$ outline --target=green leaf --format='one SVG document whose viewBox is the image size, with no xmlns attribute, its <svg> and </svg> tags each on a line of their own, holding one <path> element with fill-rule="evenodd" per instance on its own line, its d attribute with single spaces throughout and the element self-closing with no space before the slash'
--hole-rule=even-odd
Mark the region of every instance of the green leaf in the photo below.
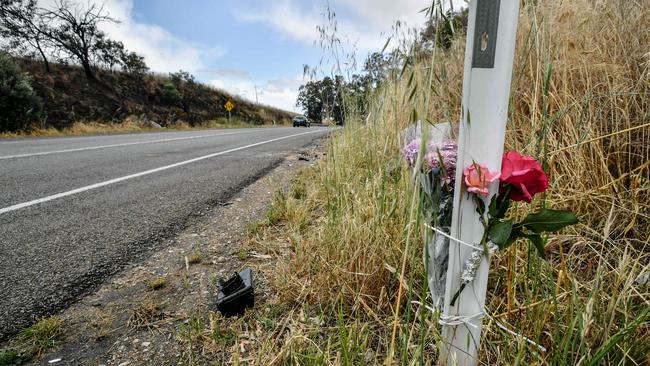
<svg viewBox="0 0 650 366">
<path fill-rule="evenodd" d="M 580 221 L 572 212 L 564 210 L 541 209 L 540 211 L 530 214 L 521 222 L 516 225 L 518 226 L 522 226 L 536 233 L 547 232 L 555 232 L 567 226 L 576 224 Z"/>
<path fill-rule="evenodd" d="M 510 219 L 491 226 L 488 232 L 488 238 L 501 249 L 505 248 L 508 241 L 512 232 L 513 226 L 513 221 L 514 220 Z"/>
<path fill-rule="evenodd" d="M 545 258 L 544 248 L 545 242 L 544 238 L 541 235 L 537 234 L 528 234 L 524 236 L 531 241 L 531 242 L 535 247 L 538 253 L 538 254 L 541 258 Z"/>
<path fill-rule="evenodd" d="M 512 230 L 508 239 L 504 246 L 504 248 L 506 248 L 513 244 L 516 240 L 520 238 L 525 236 L 526 235 L 522 232 L 521 228 L 519 228 L 515 225 Z"/>
<path fill-rule="evenodd" d="M 420 173 L 420 181 L 422 192 L 427 195 L 427 197 L 431 198 L 433 196 L 433 192 L 428 175 L 424 173 Z"/>
<path fill-rule="evenodd" d="M 507 212 L 510 205 L 510 200 L 507 194 L 498 194 L 493 196 L 490 202 L 489 209 L 489 215 L 492 217 L 501 219 L 505 217 L 506 212 Z"/>
</svg>

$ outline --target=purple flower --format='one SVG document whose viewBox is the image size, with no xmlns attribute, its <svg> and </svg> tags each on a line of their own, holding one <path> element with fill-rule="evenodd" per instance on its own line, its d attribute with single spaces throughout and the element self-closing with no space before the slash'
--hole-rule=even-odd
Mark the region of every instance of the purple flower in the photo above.
<svg viewBox="0 0 650 366">
<path fill-rule="evenodd" d="M 415 163 L 417 158 L 418 152 L 419 154 L 421 140 L 419 139 L 414 139 L 406 145 L 403 149 L 403 153 L 408 163 L 411 168 Z"/>
<path fill-rule="evenodd" d="M 449 183 L 454 180 L 456 167 L 457 153 L 457 146 L 454 140 L 444 140 L 440 142 L 430 142 L 427 147 L 428 152 L 425 158 L 425 160 L 428 170 L 444 168 L 446 182 Z"/>
<path fill-rule="evenodd" d="M 444 140 L 439 142 L 434 142 L 430 141 L 427 145 L 427 147 L 423 161 L 423 165 L 427 172 L 434 170 L 444 170 L 445 174 L 444 179 L 448 183 L 454 180 L 456 167 L 457 153 L 457 145 L 455 141 L 451 140 Z M 415 165 L 422 141 L 418 138 L 411 141 L 403 148 L 403 153 L 410 167 Z"/>
</svg>

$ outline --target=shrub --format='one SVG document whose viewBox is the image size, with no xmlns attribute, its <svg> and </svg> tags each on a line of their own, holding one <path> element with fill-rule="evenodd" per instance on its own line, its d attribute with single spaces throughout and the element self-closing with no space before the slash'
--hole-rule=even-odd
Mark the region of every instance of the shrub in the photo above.
<svg viewBox="0 0 650 366">
<path fill-rule="evenodd" d="M 165 82 L 162 87 L 162 95 L 163 99 L 166 103 L 175 104 L 179 103 L 182 99 L 182 95 L 176 87 L 172 82 Z"/>
<path fill-rule="evenodd" d="M 40 98 L 36 95 L 31 86 L 31 82 L 27 74 L 21 72 L 20 68 L 16 64 L 8 55 L 0 52 L 0 132 L 8 131 L 13 132 L 26 129 L 30 123 L 37 121 L 41 115 L 42 106 Z"/>
</svg>

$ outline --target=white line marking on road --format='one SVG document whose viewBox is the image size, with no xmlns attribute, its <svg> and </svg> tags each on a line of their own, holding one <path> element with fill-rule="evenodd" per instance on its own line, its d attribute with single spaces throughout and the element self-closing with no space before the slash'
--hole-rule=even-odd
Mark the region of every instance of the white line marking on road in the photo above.
<svg viewBox="0 0 650 366">
<path fill-rule="evenodd" d="M 218 156 L 245 149 L 262 145 L 269 143 L 312 133 L 321 132 L 324 130 L 313 131 L 305 132 L 268 140 L 211 154 L 172 164 L 137 173 L 117 178 L 79 188 L 26 202 L 6 207 L 0 209 L 0 214 L 6 213 L 53 200 L 69 196 L 91 190 L 128 180 L 185 165 Z"/>
<path fill-rule="evenodd" d="M 48 155 L 52 154 L 72 152 L 118 147 L 136 145 L 148 144 L 184 140 L 197 139 L 218 136 L 223 136 L 244 133 L 254 131 L 252 130 L 248 131 L 213 134 L 207 135 L 191 136 L 174 138 L 143 141 L 106 145 L 78 148 L 40 152 L 19 154 L 14 155 L 0 156 L 0 160 L 5 159 L 20 158 L 24 157 Z"/>
</svg>

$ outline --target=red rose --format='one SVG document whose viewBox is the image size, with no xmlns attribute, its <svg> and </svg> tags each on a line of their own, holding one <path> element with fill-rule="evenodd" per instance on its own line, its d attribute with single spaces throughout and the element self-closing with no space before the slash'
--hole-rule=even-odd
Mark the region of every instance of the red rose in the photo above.
<svg viewBox="0 0 650 366">
<path fill-rule="evenodd" d="M 533 157 L 520 155 L 517 151 L 509 151 L 502 157 L 501 179 L 502 191 L 506 190 L 503 185 L 510 185 L 510 199 L 517 201 L 525 201 L 530 203 L 533 197 L 537 193 L 544 192 L 548 187 L 548 178 L 544 172 L 539 162 Z"/>
</svg>

